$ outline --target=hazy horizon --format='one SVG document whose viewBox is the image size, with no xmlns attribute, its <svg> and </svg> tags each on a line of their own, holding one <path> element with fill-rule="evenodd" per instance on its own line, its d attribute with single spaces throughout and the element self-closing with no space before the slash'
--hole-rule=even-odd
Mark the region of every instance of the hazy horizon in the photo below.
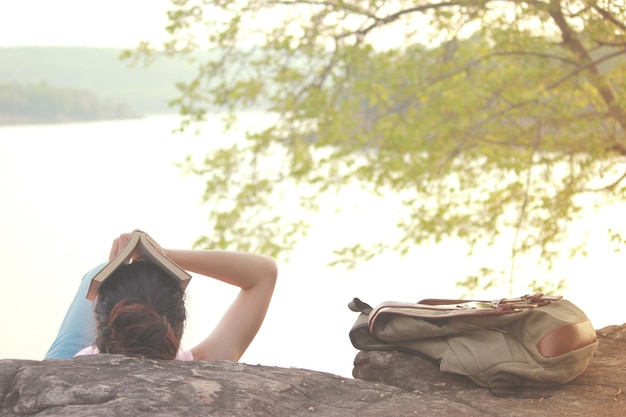
<svg viewBox="0 0 626 417">
<path fill-rule="evenodd" d="M 53 2 L 42 0 L 23 0 L 19 2 L 10 2 L 0 3 L 0 47 L 27 46 L 74 46 L 97 47 L 130 48 L 135 46 L 142 40 L 160 42 L 166 38 L 167 11 L 171 4 L 169 0 L 137 0 L 130 2 L 119 0 L 111 0 L 107 2 L 85 2 L 77 0 L 60 0 Z"/>
</svg>

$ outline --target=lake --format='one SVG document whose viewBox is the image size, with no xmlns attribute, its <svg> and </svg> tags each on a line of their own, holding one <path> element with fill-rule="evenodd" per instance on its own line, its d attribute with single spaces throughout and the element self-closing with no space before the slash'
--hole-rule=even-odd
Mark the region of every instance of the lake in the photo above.
<svg viewBox="0 0 626 417">
<path fill-rule="evenodd" d="M 0 358 L 41 359 L 52 341 L 78 283 L 85 271 L 107 258 L 111 240 L 120 233 L 139 228 L 147 231 L 165 247 L 189 247 L 202 234 L 207 232 L 207 209 L 199 204 L 204 185 L 197 177 L 184 175 L 174 164 L 190 154 L 201 155 L 215 146 L 218 140 L 237 140 L 243 134 L 237 131 L 224 135 L 218 115 L 206 123 L 200 135 L 169 133 L 178 126 L 179 116 L 165 115 L 132 120 L 69 124 L 0 127 L 0 190 L 2 197 L 0 224 L 0 312 Z M 357 316 L 346 308 L 353 296 L 375 305 L 385 300 L 410 301 L 433 297 L 458 297 L 461 292 L 453 285 L 477 268 L 498 258 L 506 266 L 507 242 L 501 248 L 481 249 L 469 258 L 463 245 L 454 241 L 417 248 L 404 258 L 389 252 L 351 271 L 326 266 L 336 242 L 382 237 L 394 232 L 393 201 L 368 195 L 361 190 L 348 188 L 332 200 L 343 208 L 339 213 L 329 207 L 309 218 L 314 223 L 307 237 L 302 239 L 288 262 L 281 263 L 277 288 L 264 325 L 241 361 L 247 363 L 313 369 L 350 377 L 356 351 L 351 345 L 347 334 Z M 588 258 L 561 259 L 549 275 L 529 264 L 521 273 L 540 278 L 568 278 L 569 288 L 562 294 L 585 310 L 596 328 L 626 322 L 626 313 L 614 307 L 621 305 L 622 254 L 612 252 L 605 235 L 609 226 L 626 234 L 622 220 L 624 207 L 612 206 L 588 215 L 574 226 L 578 237 L 583 236 L 590 244 Z M 204 338 L 234 296 L 235 289 L 203 277 L 194 278 L 188 288 L 189 318 L 183 344 L 187 348 Z M 262 113 L 246 113 L 239 116 L 245 126 L 254 126 L 267 120 Z M 499 295 L 506 296 L 508 290 L 502 288 Z"/>
</svg>

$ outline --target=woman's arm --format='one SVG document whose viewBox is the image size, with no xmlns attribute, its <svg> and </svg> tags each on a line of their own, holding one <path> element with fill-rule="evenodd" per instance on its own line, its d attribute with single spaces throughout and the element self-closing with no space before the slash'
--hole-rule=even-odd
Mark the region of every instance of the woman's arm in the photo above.
<svg viewBox="0 0 626 417">
<path fill-rule="evenodd" d="M 194 359 L 207 360 L 239 360 L 255 336 L 265 317 L 273 292 L 277 276 L 277 267 L 275 261 L 270 258 L 249 253 L 213 250 L 180 250 L 164 249 L 164 254 L 184 269 L 190 272 L 208 276 L 241 288 L 240 292 L 217 325 L 207 338 L 191 349 Z"/>
</svg>

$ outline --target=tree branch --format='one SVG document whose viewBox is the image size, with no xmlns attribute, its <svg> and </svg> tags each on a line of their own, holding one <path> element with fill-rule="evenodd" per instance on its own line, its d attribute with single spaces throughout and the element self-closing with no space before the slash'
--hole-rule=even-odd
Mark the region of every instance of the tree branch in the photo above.
<svg viewBox="0 0 626 417">
<path fill-rule="evenodd" d="M 592 6 L 591 7 L 599 13 L 603 18 L 605 20 L 610 22 L 619 28 L 624 32 L 626 32 L 626 25 L 622 22 L 616 19 L 611 13 L 606 10 L 603 9 L 598 6 L 597 2 L 593 2 Z"/>
<path fill-rule="evenodd" d="M 604 56 L 594 61 L 589 62 L 585 65 L 579 66 L 573 71 L 567 74 L 556 81 L 548 85 L 546 88 L 548 90 L 555 88 L 559 85 L 564 82 L 568 79 L 603 62 L 623 54 L 626 54 L 626 49 L 624 49 Z"/>
<path fill-rule="evenodd" d="M 604 80 L 585 47 L 577 36 L 576 31 L 571 28 L 568 23 L 563 14 L 561 0 L 550 0 L 548 12 L 559 29 L 563 40 L 562 45 L 569 50 L 575 55 L 587 66 L 587 70 L 591 73 L 590 81 L 608 108 L 608 115 L 612 118 L 624 129 L 626 129 L 626 113 L 616 100 L 614 93 L 611 88 Z"/>
<path fill-rule="evenodd" d="M 399 11 L 384 17 L 369 16 L 374 22 L 370 25 L 358 30 L 347 32 L 342 34 L 337 38 L 344 38 L 350 36 L 356 36 L 361 38 L 368 34 L 371 31 L 379 27 L 395 21 L 404 15 L 419 12 L 424 12 L 428 10 L 434 10 L 447 7 L 460 6 L 461 4 L 456 1 L 451 1 L 433 4 L 422 5 Z"/>
<path fill-rule="evenodd" d="M 624 172 L 620 177 L 613 182 L 605 186 L 598 188 L 585 190 L 585 191 L 592 192 L 600 192 L 609 191 L 616 187 L 620 183 L 626 178 L 626 172 Z"/>
</svg>

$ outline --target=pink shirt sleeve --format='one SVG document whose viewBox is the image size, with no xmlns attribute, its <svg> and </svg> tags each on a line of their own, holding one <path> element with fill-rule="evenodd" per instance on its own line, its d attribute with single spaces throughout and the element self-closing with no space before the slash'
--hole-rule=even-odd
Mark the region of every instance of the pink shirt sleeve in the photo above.
<svg viewBox="0 0 626 417">
<path fill-rule="evenodd" d="M 194 359 L 191 350 L 179 350 L 176 355 L 175 360 L 188 361 L 193 361 Z M 81 349 L 74 357 L 87 355 L 92 355 L 100 353 L 97 348 L 92 346 Z"/>
<path fill-rule="evenodd" d="M 176 360 L 187 361 L 193 361 L 194 359 L 191 350 L 179 350 L 175 358 Z"/>
<path fill-rule="evenodd" d="M 86 355 L 91 355 L 98 354 L 99 352 L 96 347 L 92 346 L 91 346 L 84 348 L 74 355 L 74 357 Z"/>
</svg>

